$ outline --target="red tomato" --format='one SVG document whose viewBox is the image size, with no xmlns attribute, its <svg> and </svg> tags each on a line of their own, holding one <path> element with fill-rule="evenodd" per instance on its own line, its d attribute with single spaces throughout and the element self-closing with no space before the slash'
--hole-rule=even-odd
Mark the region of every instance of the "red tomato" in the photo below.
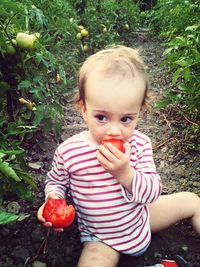
<svg viewBox="0 0 200 267">
<path fill-rule="evenodd" d="M 103 140 L 102 143 L 103 145 L 107 143 L 111 143 L 113 145 L 122 152 L 123 152 L 124 154 L 125 150 L 122 140 L 114 139 L 109 139 L 107 140 Z"/>
<path fill-rule="evenodd" d="M 43 216 L 47 222 L 51 222 L 53 227 L 58 228 L 65 228 L 69 226 L 73 221 L 75 216 L 75 211 L 73 206 L 71 205 L 67 205 L 66 201 L 63 199 L 48 199 L 44 207 L 43 212 Z"/>
</svg>

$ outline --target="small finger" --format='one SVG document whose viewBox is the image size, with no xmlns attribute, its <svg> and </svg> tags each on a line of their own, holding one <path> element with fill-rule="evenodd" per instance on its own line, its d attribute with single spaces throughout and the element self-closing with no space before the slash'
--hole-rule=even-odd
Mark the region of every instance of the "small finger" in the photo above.
<svg viewBox="0 0 200 267">
<path fill-rule="evenodd" d="M 108 166 L 110 163 L 106 157 L 99 151 L 97 153 L 97 158 L 102 167 L 105 167 L 103 168 L 108 169 Z"/>
<path fill-rule="evenodd" d="M 125 154 L 121 151 L 111 143 L 107 143 L 106 146 L 110 152 L 114 155 L 115 155 L 115 157 L 119 158 L 119 159 Z"/>
<path fill-rule="evenodd" d="M 52 229 L 56 232 L 63 232 L 65 230 L 62 228 L 54 228 Z"/>
<path fill-rule="evenodd" d="M 131 151 L 131 147 L 129 143 L 127 143 L 124 145 L 125 149 L 125 155 L 130 155 Z"/>
<path fill-rule="evenodd" d="M 107 160 L 113 162 L 117 157 L 118 159 L 118 154 L 117 156 L 118 152 L 117 150 L 114 146 L 114 150 L 113 151 L 113 146 L 108 143 L 108 144 L 105 145 L 107 146 L 101 145 L 100 145 L 99 149 L 100 151 Z"/>
<path fill-rule="evenodd" d="M 50 222 L 46 222 L 46 221 L 42 224 L 46 227 L 52 227 L 52 224 Z"/>
</svg>

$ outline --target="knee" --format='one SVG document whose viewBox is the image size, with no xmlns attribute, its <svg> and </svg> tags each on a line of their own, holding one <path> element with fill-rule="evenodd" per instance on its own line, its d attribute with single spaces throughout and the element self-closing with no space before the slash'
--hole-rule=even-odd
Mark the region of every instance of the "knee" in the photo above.
<svg viewBox="0 0 200 267">
<path fill-rule="evenodd" d="M 200 209 L 200 199 L 198 195 L 192 192 L 185 192 L 187 195 L 188 201 L 190 201 L 198 206 L 199 206 Z"/>
<path fill-rule="evenodd" d="M 100 249 L 98 244 L 91 244 L 89 248 L 88 247 L 88 251 L 93 252 L 91 253 L 95 253 L 95 254 L 100 252 Z"/>
<path fill-rule="evenodd" d="M 198 195 L 192 192 L 182 192 L 183 196 L 184 199 L 182 203 L 191 210 L 192 214 L 192 216 L 198 213 L 200 213 L 200 199 Z"/>
<path fill-rule="evenodd" d="M 200 200 L 199 196 L 195 193 L 193 192 L 186 191 L 184 192 L 180 192 L 176 194 L 180 195 L 180 198 L 188 201 L 197 202 L 197 204 Z"/>
</svg>

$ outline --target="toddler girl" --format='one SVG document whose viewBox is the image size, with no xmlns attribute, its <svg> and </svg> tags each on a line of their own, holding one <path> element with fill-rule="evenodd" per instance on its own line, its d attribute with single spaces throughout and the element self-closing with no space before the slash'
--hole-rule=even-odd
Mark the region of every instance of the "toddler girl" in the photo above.
<svg viewBox="0 0 200 267">
<path fill-rule="evenodd" d="M 81 236 L 81 241 L 85 244 L 77 267 L 112 267 L 117 266 L 121 252 L 137 257 L 146 251 L 151 241 L 151 233 L 167 227 L 185 218 L 190 218 L 195 229 L 200 233 L 200 200 L 198 196 L 189 192 L 176 193 L 171 195 L 161 196 L 162 184 L 154 163 L 151 142 L 146 135 L 135 129 L 141 108 L 145 106 L 147 96 L 148 82 L 145 66 L 137 51 L 131 48 L 120 46 L 116 46 L 99 52 L 89 57 L 81 67 L 79 75 L 79 92 L 76 100 L 81 110 L 83 118 L 88 126 L 88 130 L 75 135 L 63 142 L 57 149 L 54 156 L 52 167 L 48 174 L 45 190 L 46 200 L 50 198 L 65 198 L 66 191 L 70 191 L 75 206 L 77 219 Z M 102 144 L 102 142 L 111 139 L 121 140 L 124 144 L 125 150 L 124 154 L 111 143 Z M 51 223 L 45 221 L 42 215 L 44 204 L 38 210 L 38 218 L 46 227 L 51 227 Z M 64 229 L 55 229 L 59 232 Z"/>
</svg>

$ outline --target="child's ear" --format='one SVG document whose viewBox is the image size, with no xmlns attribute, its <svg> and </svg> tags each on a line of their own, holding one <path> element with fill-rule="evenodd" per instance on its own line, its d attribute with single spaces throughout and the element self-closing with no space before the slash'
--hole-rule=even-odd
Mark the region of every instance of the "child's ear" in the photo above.
<svg viewBox="0 0 200 267">
<path fill-rule="evenodd" d="M 80 109 L 82 114 L 83 119 L 86 121 L 86 107 L 84 103 L 83 102 L 82 100 L 79 104 Z"/>
</svg>

